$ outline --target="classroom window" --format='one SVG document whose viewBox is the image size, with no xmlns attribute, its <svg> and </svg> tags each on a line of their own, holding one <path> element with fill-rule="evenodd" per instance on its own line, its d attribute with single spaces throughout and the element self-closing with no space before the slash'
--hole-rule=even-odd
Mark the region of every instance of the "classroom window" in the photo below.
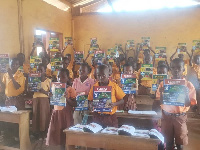
<svg viewBox="0 0 200 150">
<path fill-rule="evenodd" d="M 98 12 L 112 12 L 114 8 L 114 11 L 119 12 L 135 11 L 159 9 L 168 8 L 186 7 L 198 5 L 200 4 L 200 2 L 199 2 L 192 0 L 116 0 L 116 1 L 112 3 L 113 8 L 109 5 L 108 5 L 104 7 L 99 9 Z"/>
</svg>

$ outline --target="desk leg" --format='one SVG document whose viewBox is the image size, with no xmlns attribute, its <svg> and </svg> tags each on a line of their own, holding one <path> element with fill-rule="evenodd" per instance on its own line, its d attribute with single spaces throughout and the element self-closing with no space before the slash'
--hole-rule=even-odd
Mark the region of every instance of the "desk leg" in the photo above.
<svg viewBox="0 0 200 150">
<path fill-rule="evenodd" d="M 20 150 L 30 150 L 32 149 L 29 135 L 29 113 L 23 113 L 20 117 L 19 127 L 19 131 L 20 145 Z"/>
</svg>

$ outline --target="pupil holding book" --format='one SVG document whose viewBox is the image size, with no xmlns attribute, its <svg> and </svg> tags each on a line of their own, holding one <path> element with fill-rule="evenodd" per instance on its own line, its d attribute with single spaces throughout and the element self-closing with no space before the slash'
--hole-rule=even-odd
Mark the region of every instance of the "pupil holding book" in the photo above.
<svg viewBox="0 0 200 150">
<path fill-rule="evenodd" d="M 107 104 L 109 108 L 113 108 L 111 112 L 94 112 L 93 117 L 93 121 L 103 126 L 104 127 L 110 126 L 111 127 L 118 127 L 118 122 L 115 112 L 116 114 L 117 108 L 118 106 L 124 103 L 125 94 L 119 86 L 115 83 L 111 81 L 109 81 L 109 68 L 105 65 L 101 65 L 99 66 L 98 66 L 96 71 L 97 75 L 97 78 L 98 82 L 94 84 L 94 85 L 90 90 L 88 98 L 88 100 L 92 102 L 94 98 L 93 95 L 93 89 L 96 87 L 102 86 L 107 87 L 111 87 L 111 103 Z"/>
<path fill-rule="evenodd" d="M 172 79 L 178 80 L 182 79 L 185 80 L 185 87 L 182 89 L 185 94 L 184 101 L 184 106 L 180 106 L 170 105 L 163 104 L 163 100 L 164 84 L 165 83 L 161 82 L 156 93 L 156 97 L 159 98 L 162 104 L 161 106 L 162 112 L 162 121 L 161 130 L 164 136 L 166 144 L 166 150 L 170 150 L 173 149 L 174 141 L 174 137 L 178 149 L 181 150 L 183 149 L 183 145 L 187 145 L 188 143 L 188 132 L 186 123 L 187 121 L 187 116 L 186 112 L 190 109 L 190 105 L 195 105 L 196 103 L 196 92 L 194 87 L 191 82 L 188 81 L 183 78 L 183 72 L 185 71 L 184 66 L 184 62 L 181 58 L 177 58 L 171 61 L 171 69 Z"/>
<path fill-rule="evenodd" d="M 33 132 L 37 133 L 44 139 L 46 135 L 45 135 L 48 129 L 50 120 L 50 110 L 49 95 L 51 83 L 51 79 L 47 78 L 46 75 L 45 69 L 46 69 L 45 65 L 41 64 L 39 64 L 37 68 L 37 72 L 41 74 L 41 87 L 38 92 L 34 92 L 33 99 L 33 115 L 32 124 Z"/>
<path fill-rule="evenodd" d="M 94 79 L 92 79 L 89 77 L 88 77 L 91 72 L 91 68 L 87 63 L 83 63 L 80 65 L 79 72 L 79 78 L 74 79 L 72 87 L 73 88 L 76 90 L 77 95 L 88 95 L 91 88 L 94 84 L 95 83 Z M 80 111 L 74 111 L 73 118 L 74 116 L 74 122 L 75 126 L 77 124 L 81 124 L 82 122 L 82 115 L 86 113 L 86 112 L 85 110 L 82 114 Z"/>
<path fill-rule="evenodd" d="M 61 149 L 64 149 L 66 140 L 65 134 L 63 131 L 64 129 L 69 128 L 69 127 L 74 125 L 73 114 L 73 107 L 75 107 L 77 106 L 76 99 L 76 92 L 74 88 L 73 88 L 68 84 L 67 85 L 65 95 L 64 97 L 66 98 L 66 105 L 65 107 L 63 106 L 54 105 L 54 109 L 52 113 L 48 131 L 47 136 L 46 144 L 50 146 L 61 146 Z M 63 83 L 68 83 L 69 80 L 69 72 L 67 69 L 63 68 L 59 70 L 58 75 L 58 82 Z"/>
</svg>

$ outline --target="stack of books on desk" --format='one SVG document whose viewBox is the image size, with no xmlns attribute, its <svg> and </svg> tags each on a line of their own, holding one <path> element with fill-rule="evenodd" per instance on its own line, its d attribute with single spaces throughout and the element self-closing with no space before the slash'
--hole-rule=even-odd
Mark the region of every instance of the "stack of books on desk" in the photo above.
<svg viewBox="0 0 200 150">
<path fill-rule="evenodd" d="M 128 113 L 137 115 L 141 114 L 139 115 L 156 115 L 158 114 L 154 111 L 137 111 L 129 110 Z"/>
</svg>

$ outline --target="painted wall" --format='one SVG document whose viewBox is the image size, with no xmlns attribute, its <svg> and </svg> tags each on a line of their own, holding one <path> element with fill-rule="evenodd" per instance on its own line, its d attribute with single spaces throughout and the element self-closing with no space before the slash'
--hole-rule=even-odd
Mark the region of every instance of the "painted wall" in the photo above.
<svg viewBox="0 0 200 150">
<path fill-rule="evenodd" d="M 170 56 L 176 50 L 177 43 L 182 42 L 186 42 L 188 45 L 188 50 L 190 50 L 192 46 L 192 40 L 196 39 L 200 39 L 200 8 L 183 8 L 181 9 L 168 9 L 164 10 L 144 11 L 128 13 L 119 13 L 115 14 L 111 13 L 106 14 L 86 15 L 80 16 L 73 18 L 74 22 L 74 33 L 75 45 L 76 49 L 80 51 L 85 49 L 87 51 L 91 36 L 92 37 L 98 37 L 98 43 L 102 49 L 107 49 L 113 47 L 117 43 L 125 45 L 126 40 L 133 39 L 137 43 L 141 42 L 141 36 L 151 36 L 151 45 L 153 49 L 156 46 L 167 46 L 167 55 Z"/>
<path fill-rule="evenodd" d="M 23 13 L 23 18 L 24 38 L 24 42 L 26 59 L 28 59 L 30 53 L 32 48 L 32 44 L 34 39 L 34 32 L 36 28 L 39 28 L 52 31 L 63 33 L 63 37 L 67 36 L 71 36 L 71 12 L 67 12 L 60 10 L 53 6 L 48 4 L 45 2 L 41 0 L 24 0 L 22 1 Z M 0 30 L 1 36 L 0 34 L 1 46 L 1 53 L 6 53 L 8 52 L 13 56 L 20 52 L 19 45 L 18 21 L 18 11 L 17 0 L 5 0 L 7 1 L 2 1 L 0 7 L 0 20 L 1 18 Z M 68 48 L 67 51 L 71 52 L 71 48 Z"/>
</svg>

